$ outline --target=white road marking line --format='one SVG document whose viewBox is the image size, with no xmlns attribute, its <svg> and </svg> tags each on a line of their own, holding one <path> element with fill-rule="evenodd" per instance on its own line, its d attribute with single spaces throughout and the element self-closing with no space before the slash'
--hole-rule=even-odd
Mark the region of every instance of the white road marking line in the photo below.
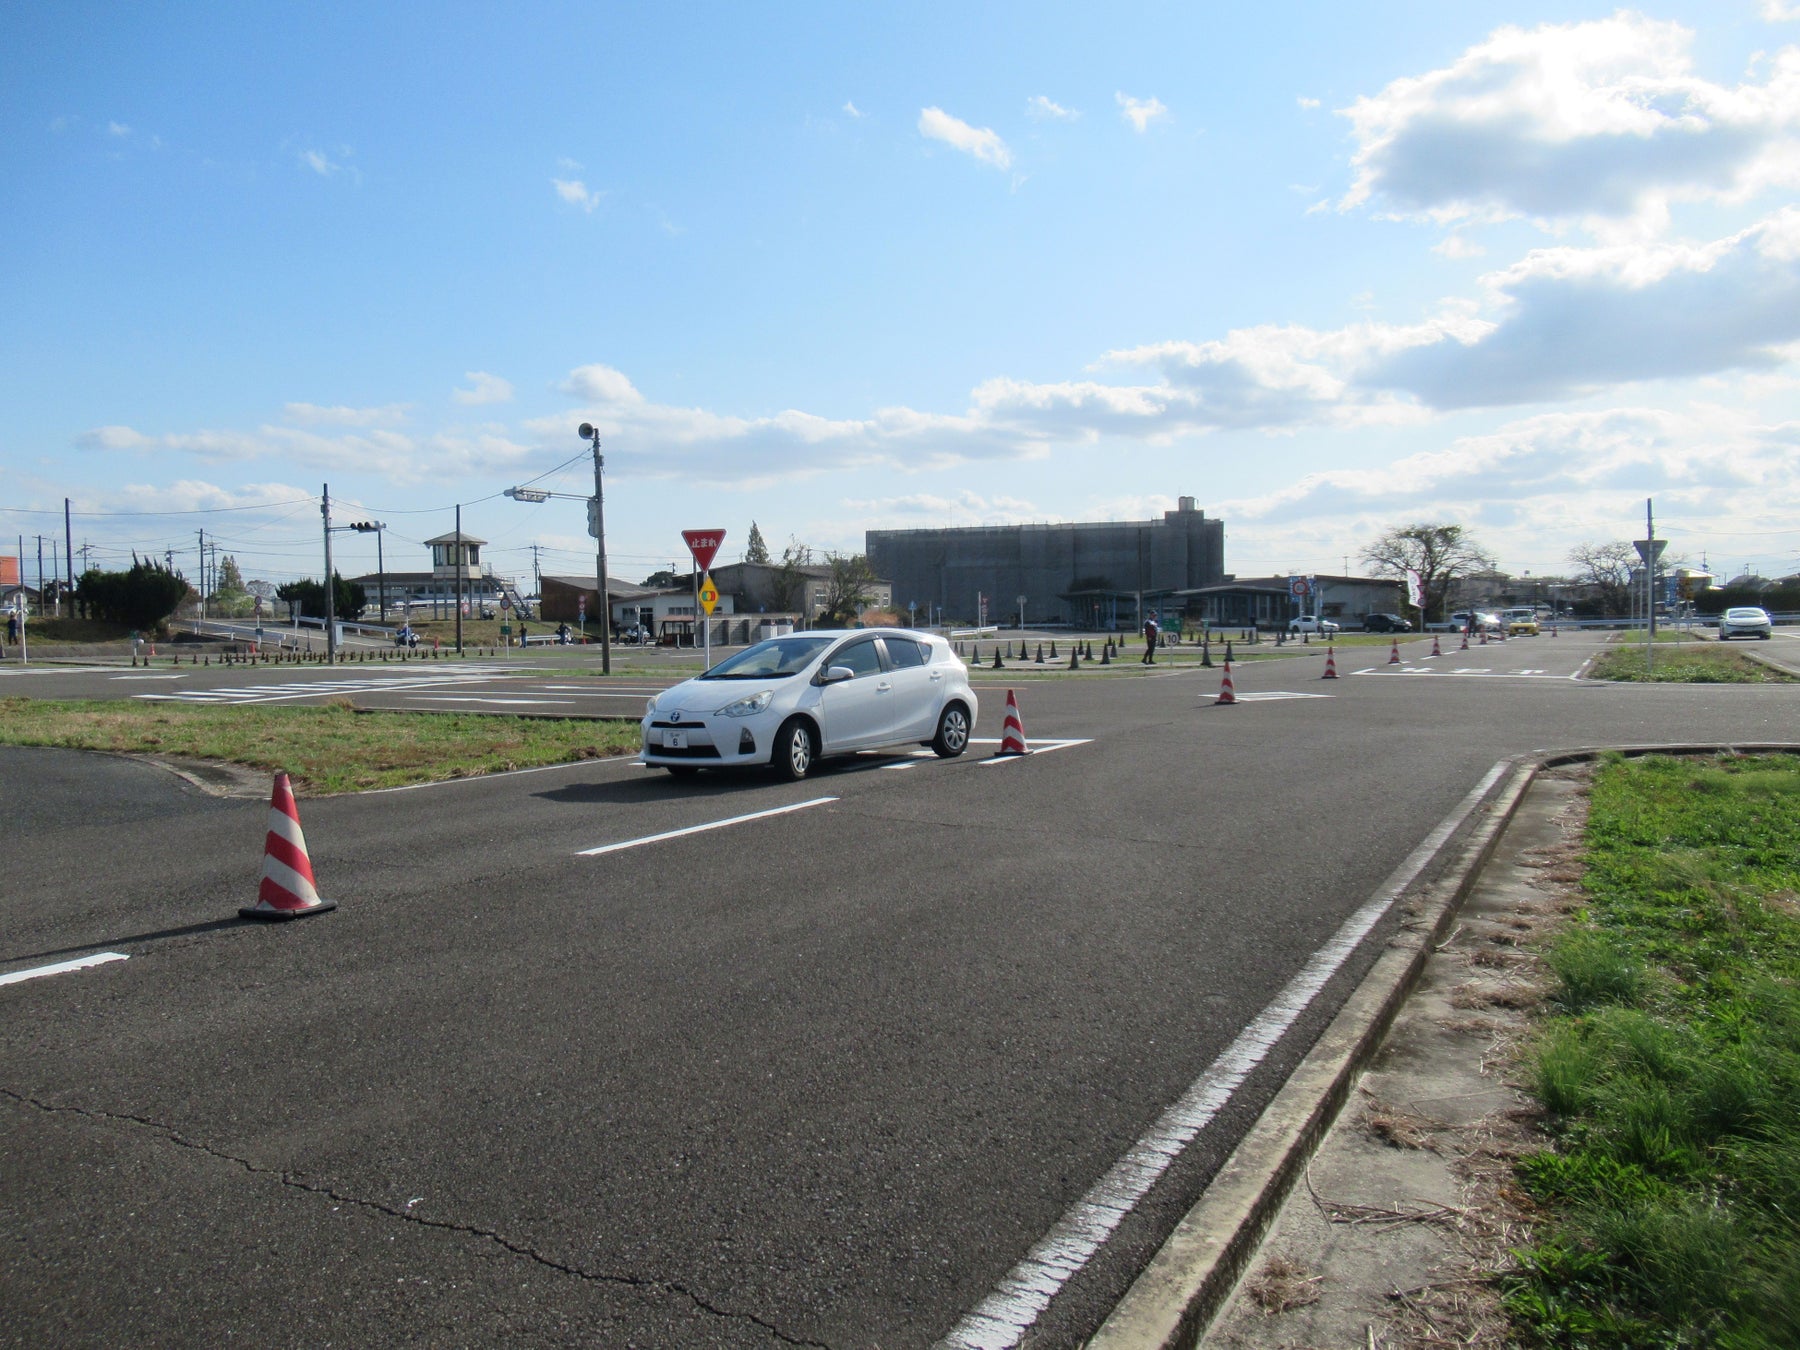
<svg viewBox="0 0 1800 1350">
<path fill-rule="evenodd" d="M 1496 764 L 1450 816 L 1438 825 L 1364 905 L 1356 911 L 1232 1043 L 1084 1197 L 1078 1200 L 997 1286 L 937 1344 L 936 1350 L 1012 1350 L 1072 1275 L 1080 1271 L 1198 1133 L 1211 1122 L 1431 858 L 1512 765 Z"/>
<path fill-rule="evenodd" d="M 578 851 L 575 856 L 596 856 L 761 819 L 786 814 L 837 801 L 838 797 L 833 796 L 814 799 L 794 804 L 625 841 Z"/>
<path fill-rule="evenodd" d="M 40 967 L 12 972 L 0 976 L 0 986 L 37 978 L 75 971 L 110 962 L 128 960 L 128 955 L 120 953 L 107 952 Z"/>
<path fill-rule="evenodd" d="M 117 681 L 165 681 L 178 680 L 186 678 L 185 674 L 172 672 L 164 674 L 114 675 L 109 678 Z"/>
<path fill-rule="evenodd" d="M 1237 702 L 1275 701 L 1297 699 L 1331 698 L 1337 696 L 1332 694 L 1291 691 L 1266 691 L 1262 692 L 1239 693 L 1234 696 Z"/>
<path fill-rule="evenodd" d="M 989 766 L 1012 763 L 1029 757 L 1051 753 L 1055 751 L 1092 743 L 1092 738 L 1042 739 L 1027 738 L 1027 755 L 1000 756 L 996 755 L 977 762 Z M 990 745 L 997 746 L 1003 743 L 1000 738 L 971 738 L 969 745 Z"/>
</svg>

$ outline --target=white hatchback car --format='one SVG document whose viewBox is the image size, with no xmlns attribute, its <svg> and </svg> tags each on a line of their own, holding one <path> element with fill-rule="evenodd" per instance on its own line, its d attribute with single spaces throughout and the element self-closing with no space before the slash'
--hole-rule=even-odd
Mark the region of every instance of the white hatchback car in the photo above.
<svg viewBox="0 0 1800 1350">
<path fill-rule="evenodd" d="M 642 762 L 681 775 L 704 769 L 769 764 L 783 779 L 800 780 L 824 756 L 912 745 L 929 745 L 940 757 L 957 757 L 967 748 L 979 711 L 963 662 L 943 638 L 911 629 L 803 631 L 762 641 L 650 699 L 642 721 Z"/>
</svg>

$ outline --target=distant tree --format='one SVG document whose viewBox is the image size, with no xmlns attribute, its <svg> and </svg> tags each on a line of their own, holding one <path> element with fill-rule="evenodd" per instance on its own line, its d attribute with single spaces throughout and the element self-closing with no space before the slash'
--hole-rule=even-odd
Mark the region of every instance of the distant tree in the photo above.
<svg viewBox="0 0 1800 1350">
<path fill-rule="evenodd" d="M 877 578 L 865 555 L 858 554 L 846 555 L 827 553 L 826 558 L 830 571 L 823 603 L 823 620 L 834 626 L 848 626 L 856 622 L 875 599 L 874 584 Z"/>
<path fill-rule="evenodd" d="M 232 556 L 227 555 L 221 561 L 214 595 L 220 595 L 245 592 L 245 587 L 238 564 Z"/>
<path fill-rule="evenodd" d="M 811 564 L 812 550 L 791 537 L 771 580 L 771 600 L 777 611 L 797 611 L 804 595 L 805 575 L 801 569 Z"/>
<path fill-rule="evenodd" d="M 1363 549 L 1360 559 L 1373 570 L 1404 580 L 1409 570 L 1417 572 L 1421 579 L 1426 617 L 1443 618 L 1448 607 L 1448 598 L 1458 577 L 1495 570 L 1494 561 L 1462 526 L 1432 523 L 1417 523 L 1391 529 Z"/>
<path fill-rule="evenodd" d="M 283 584 L 276 591 L 277 597 L 290 605 L 295 613 L 321 619 L 325 618 L 325 590 L 322 583 L 308 579 Z M 359 583 L 345 581 L 340 575 L 334 572 L 334 617 L 341 619 L 357 617 L 367 601 L 365 588 Z"/>
<path fill-rule="evenodd" d="M 687 581 L 687 577 L 670 569 L 662 569 L 647 576 L 640 584 L 644 587 L 654 589 L 671 589 L 681 586 Z"/>
<path fill-rule="evenodd" d="M 146 630 L 158 628 L 190 594 L 190 588 L 184 577 L 153 561 L 138 559 L 134 553 L 132 568 L 125 572 L 105 572 L 92 568 L 79 579 L 76 600 L 84 616 L 118 623 L 134 629 Z"/>
<path fill-rule="evenodd" d="M 768 564 L 771 560 L 769 550 L 756 522 L 752 521 L 749 534 L 749 539 L 744 554 L 743 561 L 747 563 Z"/>
<path fill-rule="evenodd" d="M 238 566 L 233 557 L 227 556 L 221 560 L 214 592 L 208 599 L 209 614 L 213 617 L 246 615 L 254 608 L 253 599 L 247 592 Z"/>
<path fill-rule="evenodd" d="M 1571 582 L 1587 588 L 1601 615 L 1624 615 L 1631 611 L 1631 574 L 1638 564 L 1637 552 L 1631 542 L 1619 540 L 1602 543 L 1582 543 L 1572 548 L 1566 556 L 1572 568 Z"/>
</svg>

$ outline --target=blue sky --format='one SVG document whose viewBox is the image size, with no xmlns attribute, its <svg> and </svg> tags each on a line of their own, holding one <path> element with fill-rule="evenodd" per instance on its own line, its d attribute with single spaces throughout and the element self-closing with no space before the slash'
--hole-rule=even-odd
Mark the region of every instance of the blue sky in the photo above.
<svg viewBox="0 0 1800 1350">
<path fill-rule="evenodd" d="M 336 521 L 383 519 L 389 568 L 424 567 L 419 541 L 452 528 L 456 503 L 498 572 L 591 570 L 580 502 L 522 506 L 498 494 L 520 482 L 581 495 L 592 488 L 577 424 L 603 428 L 610 572 L 632 580 L 682 557 L 681 528 L 724 526 L 730 561 L 756 521 L 768 542 L 857 552 L 866 528 L 1151 517 L 1187 494 L 1225 522 L 1228 571 L 1338 571 L 1386 527 L 1417 521 L 1463 522 L 1509 572 L 1559 573 L 1572 545 L 1639 537 L 1648 497 L 1674 553 L 1723 573 L 1800 571 L 1800 204 L 1800 3 L 1717 0 L 1632 10 L 1570 4 L 700 5 L 12 4 L 0 17 L 0 552 L 62 532 L 63 498 L 97 566 L 170 550 L 191 576 L 201 528 L 251 576 L 282 581 L 320 571 L 318 495 L 330 483 Z M 337 536 L 340 571 L 374 570 L 373 537 Z"/>
</svg>

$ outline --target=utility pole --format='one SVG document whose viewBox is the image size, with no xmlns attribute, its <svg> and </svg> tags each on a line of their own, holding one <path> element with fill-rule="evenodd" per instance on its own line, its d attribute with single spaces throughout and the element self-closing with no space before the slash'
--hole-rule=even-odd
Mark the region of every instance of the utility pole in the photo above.
<svg viewBox="0 0 1800 1350">
<path fill-rule="evenodd" d="M 198 530 L 199 576 L 199 617 L 203 625 L 206 617 L 207 573 L 207 560 L 204 528 Z"/>
<path fill-rule="evenodd" d="M 329 487 L 328 483 L 323 485 L 321 510 L 323 519 L 325 582 L 325 619 L 327 646 L 327 664 L 335 664 L 336 654 L 336 643 L 334 609 L 334 591 L 332 571 L 330 510 Z"/>
<path fill-rule="evenodd" d="M 603 461 L 599 429 L 583 423 L 578 432 L 582 437 L 591 440 L 594 463 L 595 494 L 592 501 L 593 531 L 596 541 L 596 565 L 601 626 L 603 675 L 610 675 L 610 641 L 611 615 L 605 555 L 603 504 Z"/>
<path fill-rule="evenodd" d="M 70 572 L 69 585 L 65 588 L 65 592 L 72 593 L 73 587 L 72 567 L 73 563 L 72 540 L 72 529 L 70 523 L 70 503 L 69 498 L 65 497 L 65 554 Z M 63 595 L 59 592 L 58 612 L 60 617 Z M 70 612 L 71 618 L 74 612 L 71 604 Z"/>
<path fill-rule="evenodd" d="M 455 601 L 455 636 L 456 650 L 459 656 L 463 654 L 463 603 L 464 577 L 461 508 L 460 502 L 455 509 L 455 526 L 454 563 L 456 580 Z"/>
</svg>

